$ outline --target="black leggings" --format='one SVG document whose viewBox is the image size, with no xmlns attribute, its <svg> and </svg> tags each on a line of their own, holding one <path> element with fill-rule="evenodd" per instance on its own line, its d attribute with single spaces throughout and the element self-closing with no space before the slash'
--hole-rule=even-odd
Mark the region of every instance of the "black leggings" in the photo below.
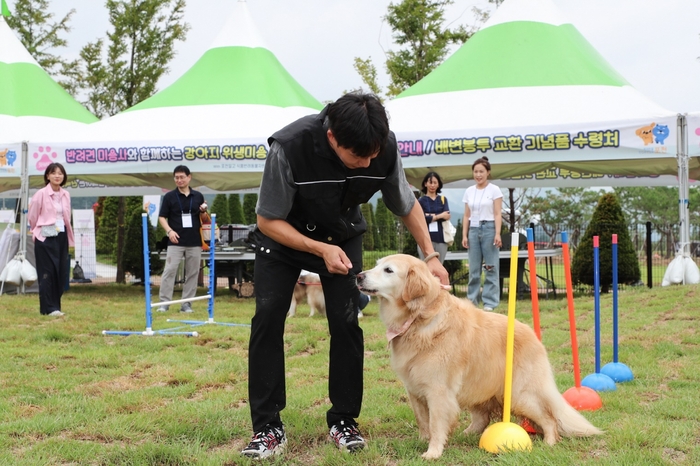
<svg viewBox="0 0 700 466">
<path fill-rule="evenodd" d="M 266 425 L 281 426 L 280 412 L 286 405 L 284 347 L 284 326 L 294 287 L 301 270 L 301 266 L 294 266 L 258 253 L 255 263 L 255 279 L 256 311 L 253 317 L 249 347 L 249 396 L 253 431 L 258 432 Z M 358 323 L 357 313 L 359 293 L 355 280 L 355 273 L 344 275 L 321 276 L 326 305 L 326 312 L 330 334 L 329 395 L 332 405 L 327 414 L 327 423 L 329 427 L 341 420 L 354 421 L 360 414 L 363 391 L 363 359 L 364 355 L 363 332 Z"/>
</svg>

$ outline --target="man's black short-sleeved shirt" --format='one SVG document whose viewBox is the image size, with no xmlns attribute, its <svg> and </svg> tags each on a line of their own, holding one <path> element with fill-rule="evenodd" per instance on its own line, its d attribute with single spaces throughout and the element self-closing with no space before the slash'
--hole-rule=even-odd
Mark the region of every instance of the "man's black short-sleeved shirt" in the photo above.
<svg viewBox="0 0 700 466">
<path fill-rule="evenodd" d="M 201 204 L 205 203 L 203 195 L 199 192 L 190 188 L 190 193 L 187 197 L 177 189 L 170 191 L 164 195 L 160 210 L 159 216 L 167 219 L 170 227 L 179 235 L 178 246 L 191 247 L 202 245 L 200 230 L 201 225 L 199 215 Z M 182 213 L 191 215 L 192 221 L 192 228 L 183 228 L 182 223 Z M 168 245 L 174 245 L 169 240 Z"/>
</svg>

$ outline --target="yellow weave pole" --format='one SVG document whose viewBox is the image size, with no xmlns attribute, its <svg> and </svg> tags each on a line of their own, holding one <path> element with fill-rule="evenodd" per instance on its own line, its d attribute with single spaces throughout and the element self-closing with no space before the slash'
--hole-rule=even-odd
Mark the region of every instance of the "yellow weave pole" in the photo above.
<svg viewBox="0 0 700 466">
<path fill-rule="evenodd" d="M 503 421 L 493 424 L 486 429 L 480 438 L 479 447 L 493 453 L 498 453 L 516 450 L 522 450 L 531 451 L 532 443 L 528 433 L 520 425 L 510 422 L 511 412 L 512 380 L 514 349 L 514 336 L 517 289 L 517 270 L 519 237 L 518 233 L 512 233 L 511 240 L 511 254 L 509 284 L 508 319 L 506 342 L 506 356 L 503 413 Z"/>
<path fill-rule="evenodd" d="M 513 362 L 514 354 L 514 338 L 515 318 L 517 291 L 517 272 L 519 235 L 513 232 L 511 242 L 511 254 L 509 284 L 508 317 L 506 352 L 506 361 L 505 376 L 504 395 L 503 422 L 510 422 L 511 410 Z"/>
</svg>

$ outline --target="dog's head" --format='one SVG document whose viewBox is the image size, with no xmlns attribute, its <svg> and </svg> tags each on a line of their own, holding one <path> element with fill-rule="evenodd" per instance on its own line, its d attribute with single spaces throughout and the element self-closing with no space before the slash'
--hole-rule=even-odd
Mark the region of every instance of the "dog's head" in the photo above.
<svg viewBox="0 0 700 466">
<path fill-rule="evenodd" d="M 435 300 L 441 289 L 439 279 L 432 275 L 427 265 L 422 261 L 412 256 L 401 254 L 387 256 L 379 260 L 374 268 L 364 271 L 357 275 L 357 282 L 359 289 L 363 292 L 380 298 L 380 305 L 383 299 L 396 307 L 404 307 L 413 315 L 423 312 L 431 302 Z"/>
</svg>

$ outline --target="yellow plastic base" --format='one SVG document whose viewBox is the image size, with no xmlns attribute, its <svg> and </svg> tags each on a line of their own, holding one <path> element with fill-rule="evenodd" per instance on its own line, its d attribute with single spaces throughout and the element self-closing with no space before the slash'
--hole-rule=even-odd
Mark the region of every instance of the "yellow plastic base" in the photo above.
<svg viewBox="0 0 700 466">
<path fill-rule="evenodd" d="M 485 450 L 495 454 L 511 451 L 532 451 L 532 442 L 527 432 L 520 426 L 514 423 L 508 422 L 499 422 L 489 426 L 483 433 L 480 439 L 479 447 Z"/>
</svg>

